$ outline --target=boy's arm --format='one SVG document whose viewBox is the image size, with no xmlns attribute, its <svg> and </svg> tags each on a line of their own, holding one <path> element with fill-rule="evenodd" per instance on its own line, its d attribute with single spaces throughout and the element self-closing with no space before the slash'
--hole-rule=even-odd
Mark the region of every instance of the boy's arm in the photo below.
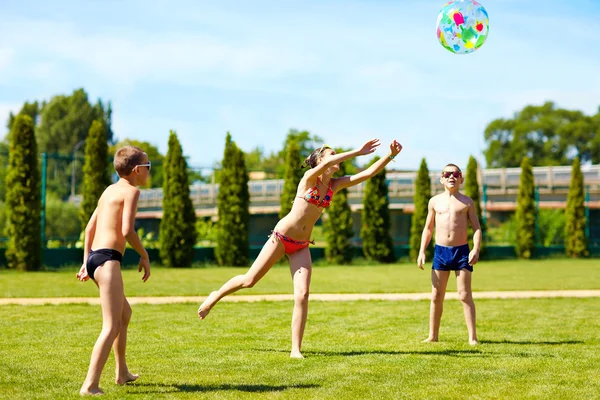
<svg viewBox="0 0 600 400">
<path fill-rule="evenodd" d="M 432 237 L 434 225 L 434 212 L 433 207 L 435 199 L 431 198 L 428 204 L 428 212 L 424 229 L 422 235 L 420 248 L 417 263 L 419 268 L 423 270 L 423 265 L 426 260 L 425 254 L 425 250 L 429 244 Z"/>
<path fill-rule="evenodd" d="M 475 206 L 473 201 L 471 200 L 468 212 L 468 216 L 473 230 L 473 248 L 469 255 L 469 265 L 473 265 L 478 262 L 479 252 L 481 247 L 482 237 L 482 232 L 481 228 L 476 211 Z"/>
<path fill-rule="evenodd" d="M 90 278 L 87 274 L 86 264 L 89 254 L 95 235 L 96 226 L 97 218 L 97 208 L 96 208 L 86 226 L 84 236 L 84 252 L 82 266 L 79 272 L 76 276 L 81 281 L 86 281 Z"/>
<path fill-rule="evenodd" d="M 141 257 L 140 261 L 139 270 L 144 269 L 144 275 L 142 279 L 145 282 L 150 275 L 150 270 L 149 257 L 135 229 L 135 219 L 140 191 L 137 188 L 131 195 L 127 195 L 124 200 L 124 204 L 122 220 L 122 233 L 126 240 Z"/>
<path fill-rule="evenodd" d="M 355 175 L 345 176 L 339 178 L 335 178 L 333 187 L 332 188 L 335 193 L 345 188 L 356 185 L 378 174 L 402 150 L 402 146 L 398 142 L 394 140 L 390 147 L 390 153 L 384 158 L 380 159 L 368 168 Z"/>
<path fill-rule="evenodd" d="M 84 253 L 83 264 L 86 264 L 87 260 L 95 235 L 96 226 L 97 220 L 97 207 L 93 213 L 85 229 L 84 244 Z"/>
</svg>

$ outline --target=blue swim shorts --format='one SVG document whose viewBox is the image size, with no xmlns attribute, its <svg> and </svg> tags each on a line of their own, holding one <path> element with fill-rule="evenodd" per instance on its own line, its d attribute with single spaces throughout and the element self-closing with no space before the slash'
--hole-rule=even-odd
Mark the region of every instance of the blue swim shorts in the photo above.
<svg viewBox="0 0 600 400">
<path fill-rule="evenodd" d="M 474 268 L 468 264 L 469 252 L 470 252 L 468 244 L 466 244 L 459 246 L 443 246 L 435 244 L 435 246 L 432 267 L 433 270 L 448 271 L 465 269 L 472 272 Z"/>
</svg>

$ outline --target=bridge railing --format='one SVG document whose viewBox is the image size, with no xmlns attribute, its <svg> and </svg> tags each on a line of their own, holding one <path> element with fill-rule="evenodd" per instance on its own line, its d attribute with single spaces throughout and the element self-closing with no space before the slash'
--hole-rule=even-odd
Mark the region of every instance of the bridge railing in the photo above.
<svg viewBox="0 0 600 400">
<path fill-rule="evenodd" d="M 480 184 L 485 185 L 488 194 L 498 194 L 518 191 L 521 169 L 517 168 L 503 168 L 501 169 L 485 169 L 481 170 Z M 555 166 L 551 167 L 533 167 L 535 185 L 542 191 L 568 188 L 571 176 L 571 166 Z M 251 203 L 256 204 L 278 204 L 283 188 L 284 181 L 280 179 L 270 180 L 257 180 L 249 182 L 249 191 Z M 393 199 L 411 201 L 414 194 L 414 183 L 418 172 L 390 172 L 386 174 L 389 197 Z M 211 208 L 216 206 L 219 184 L 195 184 L 190 187 L 190 194 L 195 208 Z M 162 208 L 162 188 L 142 189 L 138 208 L 145 209 Z M 594 190 L 600 190 L 600 164 L 582 167 L 585 185 Z M 349 200 L 362 199 L 366 182 L 363 182 L 348 189 Z M 438 192 L 442 189 L 439 181 L 440 171 L 431 171 L 430 176 L 433 193 Z M 80 202 L 81 196 L 76 196 L 72 199 L 76 204 Z"/>
</svg>

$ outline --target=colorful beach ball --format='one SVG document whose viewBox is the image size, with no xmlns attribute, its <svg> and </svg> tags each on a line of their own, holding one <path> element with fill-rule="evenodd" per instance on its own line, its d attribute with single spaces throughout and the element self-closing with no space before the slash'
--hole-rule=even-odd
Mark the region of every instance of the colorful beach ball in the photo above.
<svg viewBox="0 0 600 400">
<path fill-rule="evenodd" d="M 483 45 L 489 33 L 489 20 L 487 12 L 484 7 L 474 0 L 456 0 L 447 2 L 442 8 L 437 19 L 437 36 L 440 43 L 443 47 L 452 52 L 458 54 L 467 54 L 475 51 Z"/>
</svg>

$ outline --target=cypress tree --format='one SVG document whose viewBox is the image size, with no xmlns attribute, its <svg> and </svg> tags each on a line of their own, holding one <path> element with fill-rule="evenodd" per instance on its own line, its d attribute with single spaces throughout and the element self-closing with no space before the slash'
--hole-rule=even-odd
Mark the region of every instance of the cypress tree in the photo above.
<svg viewBox="0 0 600 400">
<path fill-rule="evenodd" d="M 387 187 L 385 169 L 367 181 L 366 180 L 363 204 L 362 217 L 362 225 L 360 235 L 363 241 L 363 253 L 367 259 L 388 263 L 393 262 L 395 259 L 393 244 L 390 232 L 390 221 L 388 191 Z M 369 165 L 373 165 L 380 157 L 375 157 Z"/>
<path fill-rule="evenodd" d="M 483 232 L 484 227 L 483 227 L 481 203 L 481 198 L 478 180 L 478 164 L 476 160 L 473 156 L 470 156 L 467 167 L 464 190 L 466 195 L 473 200 L 475 207 L 477 216 Z M 468 238 L 470 249 L 473 249 L 473 231 L 469 222 Z M 483 249 L 483 242 L 482 247 Z"/>
<path fill-rule="evenodd" d="M 419 253 L 423 229 L 424 229 L 428 212 L 428 204 L 431 197 L 431 181 L 426 160 L 423 157 L 415 182 L 415 190 L 413 198 L 414 210 L 411 220 L 410 249 L 409 256 L 412 261 L 416 261 Z M 426 250 L 426 259 L 430 260 L 433 253 L 431 243 Z"/>
<path fill-rule="evenodd" d="M 97 205 L 98 200 L 107 186 L 111 185 L 111 180 L 109 170 L 109 164 L 108 145 L 106 137 L 106 128 L 102 120 L 96 120 L 92 122 L 85 144 L 85 156 L 83 170 L 82 202 L 80 212 L 80 220 L 84 229 Z"/>
<path fill-rule="evenodd" d="M 280 208 L 279 217 L 282 218 L 289 213 L 292 207 L 292 203 L 296 195 L 298 185 L 303 176 L 303 171 L 300 167 L 301 162 L 300 148 L 298 144 L 295 140 L 289 140 L 286 151 L 285 168 L 283 192 L 280 198 Z"/>
<path fill-rule="evenodd" d="M 5 182 L 6 186 L 7 223 L 6 232 L 9 238 L 6 254 L 9 267 L 24 270 L 38 270 L 42 268 L 41 241 L 41 207 L 40 172 L 38 162 L 37 145 L 35 136 L 33 119 L 26 115 L 18 115 L 14 120 L 10 134 L 9 163 Z"/>
<path fill-rule="evenodd" d="M 350 240 L 353 236 L 353 223 L 352 212 L 348 200 L 348 189 L 343 189 L 336 193 L 330 206 L 327 210 L 327 218 L 324 222 L 324 232 L 326 239 L 326 245 L 325 254 L 327 259 L 331 262 L 337 264 L 350 264 L 353 257 L 353 249 Z M 336 172 L 335 176 L 343 176 L 347 174 L 347 163 L 340 163 L 340 169 Z M 342 152 L 339 148 L 335 152 Z"/>
<path fill-rule="evenodd" d="M 517 199 L 517 205 L 515 217 L 517 225 L 516 240 L 516 244 L 515 248 L 518 257 L 528 259 L 532 257 L 535 248 L 536 240 L 536 219 L 535 196 L 535 185 L 532 167 L 528 158 L 524 157 L 521 163 L 521 171 L 519 189 Z"/>
<path fill-rule="evenodd" d="M 566 213 L 565 236 L 565 251 L 568 256 L 576 258 L 588 255 L 587 247 L 586 226 L 584 184 L 583 175 L 581 169 L 580 161 L 577 156 L 573 161 L 571 178 L 567 201 Z"/>
<path fill-rule="evenodd" d="M 163 198 L 163 215 L 160 225 L 160 256 L 163 264 L 170 267 L 190 267 L 194 258 L 194 247 L 196 243 L 197 233 L 195 228 L 196 216 L 190 193 L 187 163 L 182 151 L 181 145 L 175 132 L 171 130 L 169 139 L 168 150 L 164 163 Z"/>
<path fill-rule="evenodd" d="M 248 176 L 244 159 L 244 154 L 232 140 L 229 131 L 227 134 L 217 199 L 218 215 L 217 235 L 215 251 L 215 256 L 219 265 L 242 266 L 247 265 L 249 257 L 249 203 Z"/>
</svg>

